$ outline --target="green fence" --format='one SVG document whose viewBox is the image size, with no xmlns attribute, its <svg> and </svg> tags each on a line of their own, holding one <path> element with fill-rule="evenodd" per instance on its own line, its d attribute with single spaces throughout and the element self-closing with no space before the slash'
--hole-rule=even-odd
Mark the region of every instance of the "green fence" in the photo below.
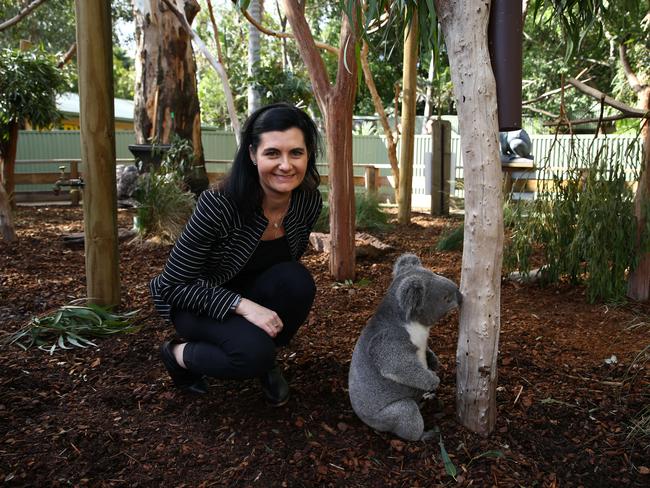
<svg viewBox="0 0 650 488">
<path fill-rule="evenodd" d="M 513 176 L 542 179 L 550 179 L 554 173 L 561 173 L 566 170 L 570 160 L 588 160 L 599 153 L 610 160 L 617 159 L 625 163 L 628 170 L 630 181 L 634 180 L 640 167 L 642 152 L 638 138 L 618 136 L 553 136 L 531 136 L 536 167 L 533 171 Z M 80 159 L 80 135 L 78 131 L 21 131 L 17 151 L 17 173 L 56 172 L 60 163 L 19 163 L 26 160 Z M 371 164 L 379 167 L 381 176 L 391 176 L 390 167 L 384 138 L 380 136 L 353 136 L 353 161 L 356 165 Z M 419 206 L 418 202 L 426 203 L 428 197 L 425 185 L 425 162 L 431 153 L 431 136 L 419 135 L 415 137 L 413 183 L 414 206 Z M 202 136 L 205 158 L 209 160 L 231 160 L 235 152 L 236 144 L 233 133 L 222 131 L 204 131 Z M 462 184 L 463 172 L 461 142 L 459 137 L 452 136 L 451 146 L 452 156 L 452 195 L 463 198 Z M 120 160 L 133 160 L 127 145 L 135 143 L 134 133 L 130 131 L 116 131 L 116 157 Z M 49 191 L 44 185 L 17 185 L 16 192 Z M 223 166 L 207 163 L 208 172 L 222 171 Z M 327 176 L 327 167 L 323 158 L 319 163 L 319 172 Z M 358 166 L 354 168 L 355 176 L 363 176 L 363 168 Z M 391 190 L 387 187 L 383 193 L 390 198 Z"/>
</svg>

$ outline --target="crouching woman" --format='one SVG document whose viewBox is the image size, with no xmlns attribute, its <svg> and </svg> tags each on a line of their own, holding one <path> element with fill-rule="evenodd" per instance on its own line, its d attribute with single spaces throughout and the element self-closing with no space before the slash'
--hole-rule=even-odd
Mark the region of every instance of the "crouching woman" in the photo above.
<svg viewBox="0 0 650 488">
<path fill-rule="evenodd" d="M 175 385 L 182 390 L 203 394 L 208 390 L 204 377 L 236 379 L 259 378 L 262 390 L 271 405 L 280 406 L 289 399 L 289 387 L 275 360 L 277 347 L 287 346 L 309 313 L 315 294 L 314 279 L 299 261 L 308 244 L 309 235 L 322 207 L 316 161 L 319 151 L 318 131 L 310 117 L 301 110 L 287 104 L 274 104 L 263 107 L 252 114 L 242 128 L 241 141 L 230 172 L 216 190 L 207 190 L 200 195 L 196 208 L 182 234 L 177 241 L 161 274 L 151 281 L 150 288 L 157 311 L 174 324 L 178 337 L 163 343 L 160 351 L 162 361 Z"/>
</svg>

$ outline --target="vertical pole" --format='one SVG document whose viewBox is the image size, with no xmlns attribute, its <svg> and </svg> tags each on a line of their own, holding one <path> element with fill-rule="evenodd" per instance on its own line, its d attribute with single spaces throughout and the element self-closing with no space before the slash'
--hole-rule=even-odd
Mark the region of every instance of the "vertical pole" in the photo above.
<svg viewBox="0 0 650 488">
<path fill-rule="evenodd" d="M 378 175 L 377 177 L 378 169 L 371 165 L 367 165 L 364 169 L 364 175 L 365 189 L 367 194 L 371 196 L 376 197 L 378 188 Z"/>
<path fill-rule="evenodd" d="M 500 132 L 521 129 L 522 123 L 522 50 L 523 29 L 522 0 L 493 0 L 490 9 L 490 15 L 488 29 L 488 37 L 490 57 L 497 88 L 498 119 Z"/>
<path fill-rule="evenodd" d="M 410 222 L 413 169 L 414 139 L 416 113 L 417 83 L 417 61 L 419 44 L 417 12 L 414 12 L 410 24 L 405 30 L 404 45 L 403 102 L 403 107 L 401 120 L 402 128 L 399 175 L 399 199 L 398 220 L 400 224 L 406 224 Z"/>
<path fill-rule="evenodd" d="M 84 167 L 85 182 L 83 207 L 84 211 L 85 253 L 87 292 L 88 300 L 103 306 L 118 306 L 120 299 L 117 224 L 117 205 L 115 163 L 114 102 L 112 75 L 112 52 L 110 0 L 76 0 L 76 22 L 77 52 L 80 104 L 81 154 Z"/>
<path fill-rule="evenodd" d="M 431 197 L 431 215 L 449 215 L 451 165 L 451 122 L 443 120 L 434 120 L 432 123 L 432 166 L 431 187 L 430 191 Z"/>
<path fill-rule="evenodd" d="M 72 188 L 70 192 L 71 202 L 71 206 L 78 206 L 80 202 L 80 190 L 77 188 Z M 78 162 L 75 160 L 70 162 L 70 180 L 74 180 L 79 178 Z"/>
</svg>

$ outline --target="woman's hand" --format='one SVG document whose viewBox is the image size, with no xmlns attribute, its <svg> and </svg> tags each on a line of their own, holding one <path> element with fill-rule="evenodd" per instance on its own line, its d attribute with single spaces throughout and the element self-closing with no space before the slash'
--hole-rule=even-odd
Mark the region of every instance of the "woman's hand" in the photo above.
<svg viewBox="0 0 650 488">
<path fill-rule="evenodd" d="M 271 337 L 276 337 L 282 329 L 283 325 L 282 321 L 276 312 L 243 297 L 234 311 L 236 313 L 263 330 Z"/>
</svg>

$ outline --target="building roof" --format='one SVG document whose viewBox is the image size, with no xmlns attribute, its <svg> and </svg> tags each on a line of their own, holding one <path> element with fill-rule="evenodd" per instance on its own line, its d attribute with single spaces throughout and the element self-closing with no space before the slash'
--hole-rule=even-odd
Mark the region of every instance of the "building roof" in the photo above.
<svg viewBox="0 0 650 488">
<path fill-rule="evenodd" d="M 58 110 L 65 114 L 70 115 L 78 116 L 80 111 L 80 104 L 79 95 L 76 93 L 67 92 L 58 96 L 56 104 Z M 114 116 L 116 120 L 127 121 L 133 121 L 134 109 L 134 103 L 132 100 L 120 99 L 116 98 L 114 101 Z"/>
</svg>

